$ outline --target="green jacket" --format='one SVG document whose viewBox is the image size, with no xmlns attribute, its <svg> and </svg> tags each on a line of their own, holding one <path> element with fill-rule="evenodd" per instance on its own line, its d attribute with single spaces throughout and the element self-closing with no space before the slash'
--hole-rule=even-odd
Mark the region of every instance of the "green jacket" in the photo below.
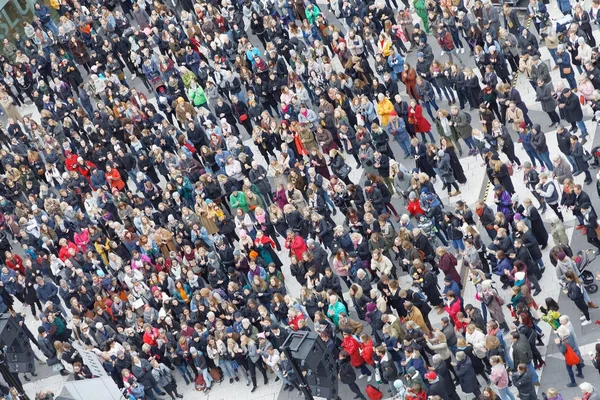
<svg viewBox="0 0 600 400">
<path fill-rule="evenodd" d="M 246 195 L 241 191 L 237 190 L 237 196 L 236 196 L 232 193 L 230 196 L 230 202 L 232 209 L 242 208 L 241 209 L 245 212 L 249 212 L 249 208 L 248 208 Z"/>
<path fill-rule="evenodd" d="M 188 92 L 188 96 L 192 102 L 194 106 L 199 106 L 205 104 L 207 101 L 203 88 L 199 85 L 197 85 L 195 89 L 193 88 L 189 88 Z"/>
<path fill-rule="evenodd" d="M 311 10 L 307 7 L 305 10 L 306 17 L 309 24 L 313 25 L 316 21 L 317 17 L 322 14 L 321 13 L 320 9 L 315 5 L 314 4 Z"/>
<path fill-rule="evenodd" d="M 333 305 L 329 305 L 328 309 L 327 314 L 332 320 L 336 326 L 338 326 L 339 320 L 339 314 L 342 312 L 347 312 L 346 308 L 343 303 L 342 304 L 339 300 Z"/>
</svg>

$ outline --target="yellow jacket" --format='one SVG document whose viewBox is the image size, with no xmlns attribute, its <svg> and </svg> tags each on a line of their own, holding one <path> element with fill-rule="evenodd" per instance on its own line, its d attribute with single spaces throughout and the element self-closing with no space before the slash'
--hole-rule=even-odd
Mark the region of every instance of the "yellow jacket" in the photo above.
<svg viewBox="0 0 600 400">
<path fill-rule="evenodd" d="M 393 110 L 394 112 L 394 107 L 390 100 L 386 97 L 385 99 L 377 103 L 377 113 L 379 116 L 381 121 L 381 125 L 384 127 L 388 125 L 389 121 L 389 115 Z"/>
</svg>

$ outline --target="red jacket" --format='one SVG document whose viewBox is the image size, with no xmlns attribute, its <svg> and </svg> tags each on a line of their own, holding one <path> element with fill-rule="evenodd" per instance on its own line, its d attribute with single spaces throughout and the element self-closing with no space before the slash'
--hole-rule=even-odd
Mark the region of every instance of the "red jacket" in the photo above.
<svg viewBox="0 0 600 400">
<path fill-rule="evenodd" d="M 70 153 L 66 158 L 65 162 L 66 168 L 68 171 L 72 171 L 76 170 L 78 162 L 77 163 L 78 155 L 74 153 Z"/>
<path fill-rule="evenodd" d="M 343 339 L 342 348 L 347 351 L 350 356 L 350 364 L 354 367 L 360 367 L 365 362 L 359 352 L 360 345 L 353 336 L 349 335 Z"/>
<path fill-rule="evenodd" d="M 431 130 L 431 125 L 423 115 L 423 110 L 421 106 L 417 104 L 414 108 L 409 106 L 409 115 L 413 115 L 414 120 L 415 133 L 423 133 L 427 132 Z M 414 109 L 414 113 L 412 112 Z"/>
<path fill-rule="evenodd" d="M 69 253 L 69 249 L 71 248 L 75 250 L 75 254 L 79 252 L 79 248 L 72 242 L 68 241 L 66 246 L 61 247 L 59 251 L 59 258 L 63 261 L 64 261 L 70 258 L 71 256 Z"/>
<path fill-rule="evenodd" d="M 156 328 L 152 328 L 150 335 L 146 332 L 144 332 L 143 338 L 143 342 L 151 346 L 157 346 L 157 342 L 156 340 L 159 336 L 159 330 Z"/>
<path fill-rule="evenodd" d="M 298 260 L 302 260 L 303 253 L 308 251 L 307 245 L 302 237 L 296 234 L 292 241 L 286 240 L 285 247 L 290 250 L 291 253 L 296 256 Z"/>
<path fill-rule="evenodd" d="M 305 316 L 301 313 L 297 313 L 295 317 L 290 319 L 289 320 L 289 325 L 294 331 L 298 331 L 299 328 L 298 323 L 300 320 L 304 320 L 305 318 Z"/>
<path fill-rule="evenodd" d="M 420 202 L 418 198 L 414 199 L 416 200 L 409 200 L 409 202 L 407 206 L 407 210 L 411 215 L 411 216 L 415 217 L 419 215 L 426 215 L 420 206 Z"/>
<path fill-rule="evenodd" d="M 373 342 L 370 338 L 366 343 L 360 343 L 360 347 L 362 351 L 361 354 L 362 357 L 366 363 L 372 366 L 374 364 L 373 357 Z"/>
<path fill-rule="evenodd" d="M 10 260 L 6 260 L 5 264 L 8 268 L 20 273 L 25 276 L 25 270 L 23 264 L 22 259 L 19 255 L 15 254 L 12 254 L 12 259 Z"/>
<path fill-rule="evenodd" d="M 449 315 L 458 327 L 459 324 L 460 326 L 460 321 L 458 321 L 457 316 L 461 309 L 461 303 L 460 299 L 457 298 L 454 302 L 449 305 L 445 305 L 444 308 Z"/>
</svg>

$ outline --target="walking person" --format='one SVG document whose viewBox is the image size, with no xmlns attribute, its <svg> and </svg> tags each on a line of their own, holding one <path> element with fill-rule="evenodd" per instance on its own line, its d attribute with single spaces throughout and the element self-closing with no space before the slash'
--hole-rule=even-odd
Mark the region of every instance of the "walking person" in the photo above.
<svg viewBox="0 0 600 400">
<path fill-rule="evenodd" d="M 563 292 L 574 302 L 577 307 L 584 315 L 579 319 L 582 321 L 581 325 L 586 326 L 592 323 L 589 313 L 589 308 L 585 301 L 583 292 L 583 288 L 580 280 L 572 270 L 568 270 L 565 275 L 566 281 Z"/>
<path fill-rule="evenodd" d="M 357 377 L 355 371 L 353 367 L 350 363 L 350 356 L 346 350 L 342 350 L 339 354 L 338 359 L 338 379 L 343 383 L 349 386 L 350 390 L 356 395 L 354 399 L 366 400 L 366 397 L 362 393 L 356 382 Z"/>
<path fill-rule="evenodd" d="M 544 200 L 543 204 L 545 204 L 551 208 L 559 218 L 562 222 L 564 220 L 562 212 L 558 209 L 559 203 L 559 190 L 556 186 L 553 180 L 549 179 L 548 174 L 544 173 L 539 174 L 539 183 L 534 187 L 539 196 Z"/>
<path fill-rule="evenodd" d="M 570 382 L 566 385 L 569 387 L 576 387 L 575 376 L 573 372 L 573 366 L 576 366 L 577 370 L 577 377 L 583 379 L 584 379 L 582 368 L 584 366 L 581 354 L 574 336 L 572 336 L 568 328 L 561 325 L 556 330 L 557 337 L 553 340 L 558 347 L 558 348 L 565 358 L 565 364 L 570 380 Z"/>
</svg>

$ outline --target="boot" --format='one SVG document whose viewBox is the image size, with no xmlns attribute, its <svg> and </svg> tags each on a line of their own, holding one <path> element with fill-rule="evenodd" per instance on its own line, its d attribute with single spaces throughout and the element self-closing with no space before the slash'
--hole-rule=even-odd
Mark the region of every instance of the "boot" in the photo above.
<svg viewBox="0 0 600 400">
<path fill-rule="evenodd" d="M 597 305 L 592 301 L 591 300 L 588 304 L 589 309 L 590 308 L 595 308 L 593 309 L 599 308 L 598 305 Z"/>
</svg>

